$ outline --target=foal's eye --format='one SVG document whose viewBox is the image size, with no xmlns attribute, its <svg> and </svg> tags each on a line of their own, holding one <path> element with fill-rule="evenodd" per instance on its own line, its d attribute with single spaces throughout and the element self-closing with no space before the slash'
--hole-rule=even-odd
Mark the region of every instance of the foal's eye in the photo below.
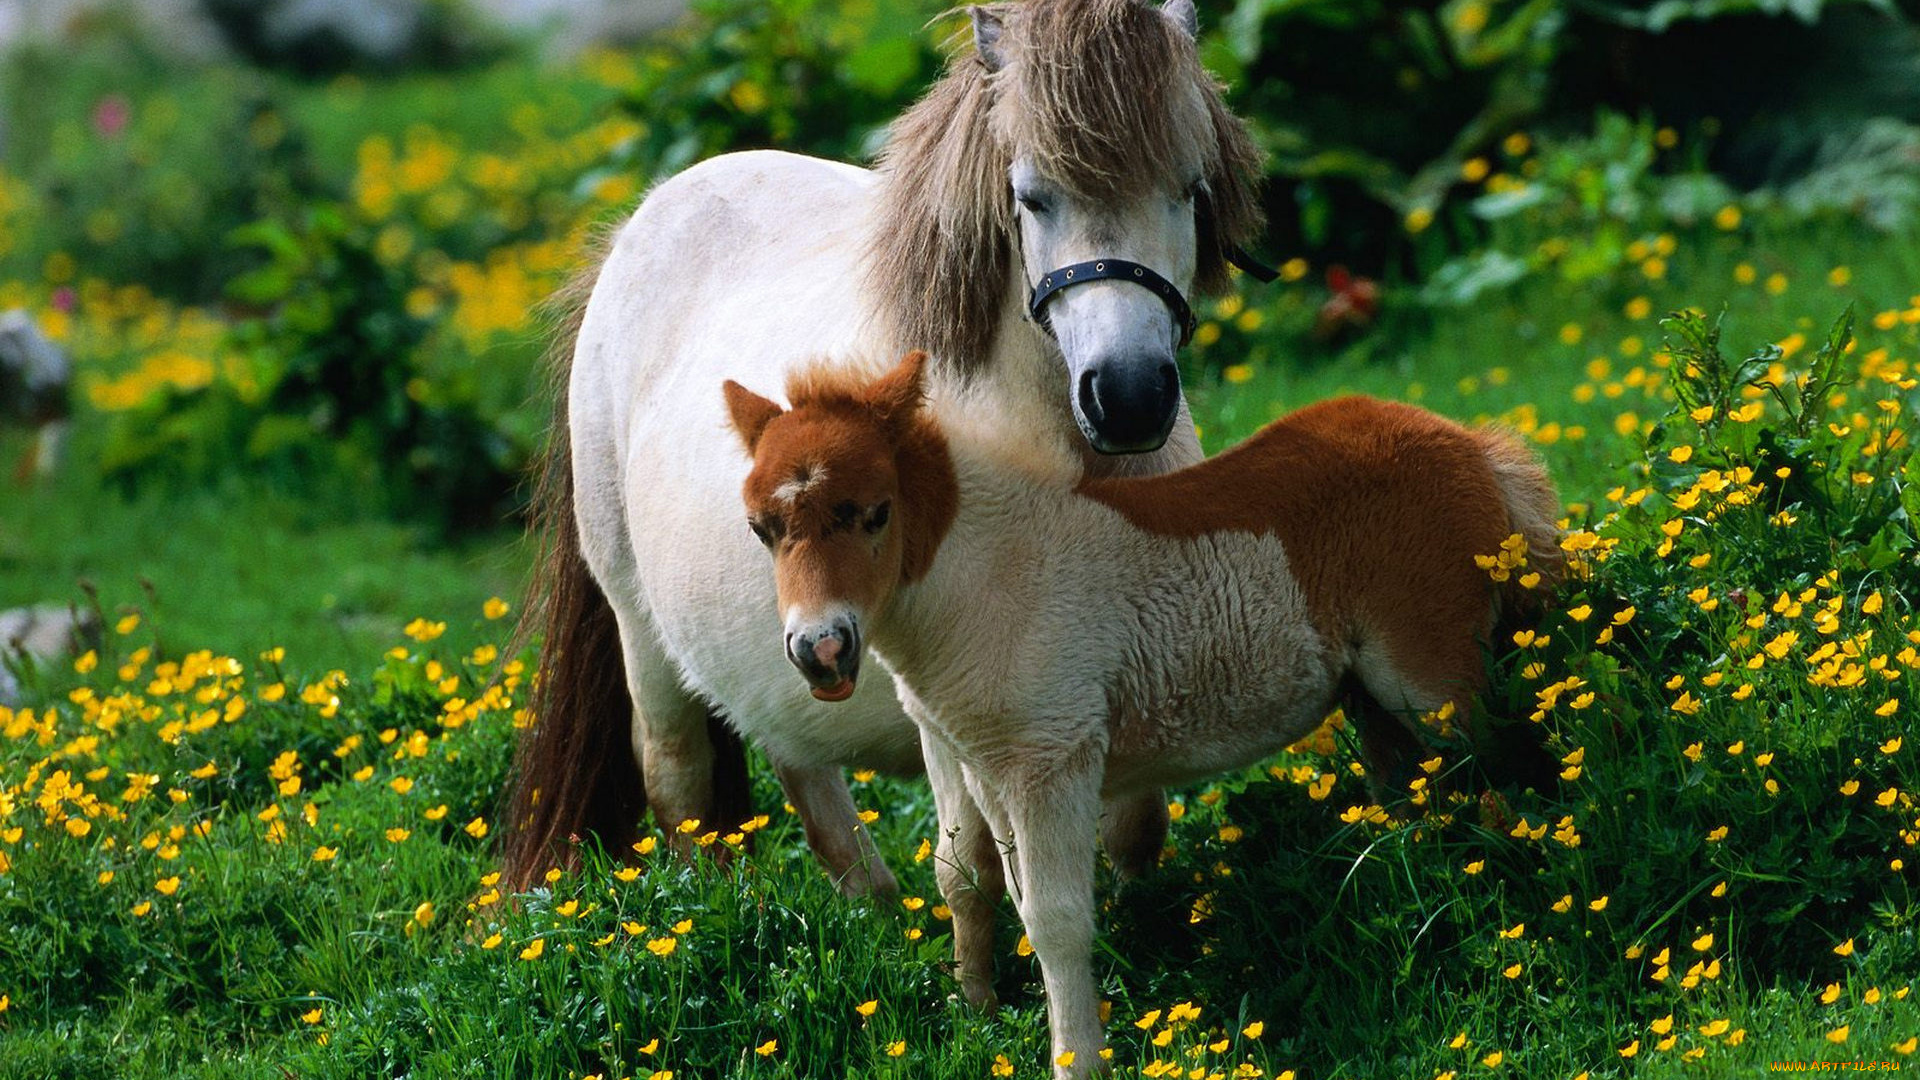
<svg viewBox="0 0 1920 1080">
<path fill-rule="evenodd" d="M 887 525 L 890 518 L 891 501 L 882 501 L 869 515 L 865 528 L 870 533 L 877 533 Z"/>
<path fill-rule="evenodd" d="M 769 547 L 773 545 L 775 537 L 773 531 L 760 521 L 751 519 L 748 523 L 751 531 L 762 544 Z"/>
<path fill-rule="evenodd" d="M 1045 214 L 1049 209 L 1049 205 L 1046 200 L 1031 192 L 1015 191 L 1015 197 L 1018 204 L 1032 214 Z"/>
</svg>

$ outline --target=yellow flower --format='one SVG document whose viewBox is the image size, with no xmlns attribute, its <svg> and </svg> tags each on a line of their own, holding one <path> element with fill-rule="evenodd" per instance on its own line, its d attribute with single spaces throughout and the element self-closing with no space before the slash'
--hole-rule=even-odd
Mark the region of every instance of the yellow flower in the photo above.
<svg viewBox="0 0 1920 1080">
<path fill-rule="evenodd" d="M 1691 942 L 1692 949 L 1697 952 L 1704 952 L 1710 949 L 1714 942 L 1714 935 L 1711 933 L 1707 933 Z"/>
<path fill-rule="evenodd" d="M 1833 948 L 1832 952 L 1836 955 L 1842 957 L 1850 957 L 1855 952 L 1854 940 L 1851 937 L 1841 944 Z"/>
<path fill-rule="evenodd" d="M 177 875 L 156 881 L 155 889 L 163 895 L 171 896 L 175 894 L 180 884 L 180 879 Z"/>
<path fill-rule="evenodd" d="M 318 862 L 325 862 L 334 859 L 337 854 L 337 849 L 323 845 L 316 847 L 312 855 L 312 860 Z"/>
<path fill-rule="evenodd" d="M 864 1018 L 869 1018 L 873 1016 L 877 1010 L 878 1004 L 877 999 L 872 999 L 856 1005 L 855 1010 L 858 1015 Z"/>
<path fill-rule="evenodd" d="M 1503 1051 L 1496 1050 L 1485 1056 L 1482 1060 L 1482 1064 L 1489 1068 L 1498 1068 L 1504 1059 L 1504 1055 Z"/>
<path fill-rule="evenodd" d="M 421 643 L 430 642 L 440 637 L 445 631 L 447 625 L 443 622 L 434 622 L 421 618 L 416 618 L 407 624 L 403 631 L 405 635 Z"/>
<path fill-rule="evenodd" d="M 533 961 L 538 959 L 544 954 L 544 938 L 536 938 L 520 952 L 519 957 L 522 961 Z"/>
<path fill-rule="evenodd" d="M 385 835 L 386 839 L 392 843 L 398 843 L 403 842 L 411 836 L 410 830 L 400 827 L 394 827 L 386 830 Z"/>
<path fill-rule="evenodd" d="M 1518 939 L 1524 935 L 1525 927 L 1524 921 L 1509 928 L 1501 931 L 1501 937 L 1510 940 Z"/>
<path fill-rule="evenodd" d="M 1242 1034 L 1247 1038 L 1253 1040 L 1258 1040 L 1264 1033 L 1264 1021 L 1254 1021 L 1242 1030 Z"/>
<path fill-rule="evenodd" d="M 1609 900 L 1608 896 L 1604 895 L 1594 900 L 1589 902 L 1588 906 L 1590 910 L 1597 913 L 1605 910 Z"/>
<path fill-rule="evenodd" d="M 496 620 L 502 618 L 511 610 L 509 604 L 497 596 L 488 599 L 483 606 L 483 614 L 487 620 Z"/>
<path fill-rule="evenodd" d="M 491 934 L 481 942 L 481 947 L 486 950 L 491 950 L 495 948 L 502 942 L 503 938 L 502 933 L 496 932 Z"/>
<path fill-rule="evenodd" d="M 671 955 L 677 948 L 679 939 L 671 937 L 664 937 L 650 940 L 647 944 L 648 950 L 657 956 L 664 957 Z"/>
<path fill-rule="evenodd" d="M 431 923 L 435 917 L 435 909 L 432 901 L 424 901 L 414 910 L 413 921 L 419 925 L 425 926 Z"/>
<path fill-rule="evenodd" d="M 323 1007 L 316 1007 L 310 1011 L 301 1015 L 300 1018 L 303 1022 L 309 1025 L 317 1025 L 323 1020 Z"/>
<path fill-rule="evenodd" d="M 776 1039 L 770 1039 L 755 1048 L 755 1053 L 760 1056 L 765 1057 L 771 1056 L 778 1051 L 778 1043 Z"/>
<path fill-rule="evenodd" d="M 886 1046 L 886 1052 L 889 1057 L 899 1058 L 905 1054 L 907 1048 L 905 1040 L 896 1040 Z"/>
<path fill-rule="evenodd" d="M 1828 1032 L 1825 1036 L 1826 1040 L 1834 1044 L 1839 1044 L 1845 1042 L 1849 1038 L 1850 1030 L 1850 1025 L 1843 1025 Z"/>
<path fill-rule="evenodd" d="M 1673 1028 L 1674 1016 L 1670 1013 L 1662 1018 L 1652 1021 L 1649 1026 L 1653 1034 L 1666 1035 Z"/>
</svg>

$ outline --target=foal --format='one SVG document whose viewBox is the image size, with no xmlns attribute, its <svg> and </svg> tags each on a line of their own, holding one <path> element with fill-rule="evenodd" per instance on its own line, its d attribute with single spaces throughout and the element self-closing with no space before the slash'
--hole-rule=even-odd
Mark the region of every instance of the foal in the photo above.
<svg viewBox="0 0 1920 1080">
<path fill-rule="evenodd" d="M 724 388 L 733 424 L 755 461 L 743 490 L 753 530 L 772 551 L 788 656 L 823 700 L 845 696 L 857 676 L 863 637 L 884 660 L 921 735 L 941 824 L 939 883 L 954 914 L 956 962 L 969 1001 L 990 1001 L 992 912 L 1004 870 L 1047 986 L 1056 1076 L 1078 1077 L 1097 1067 L 1103 1039 L 1091 970 L 1095 825 L 1102 800 L 1248 765 L 1299 739 L 1344 698 L 1372 770 L 1388 773 L 1415 745 L 1417 718 L 1451 703 L 1462 717 L 1483 676 L 1481 646 L 1499 617 L 1528 602 L 1518 584 L 1496 586 L 1475 562 L 1517 534 L 1546 585 L 1562 570 L 1555 492 L 1534 457 L 1506 435 L 1467 429 L 1418 408 L 1354 397 L 1303 408 L 1214 459 L 1162 477 L 1085 479 L 1075 458 L 1041 443 L 1017 449 L 973 435 L 963 400 L 939 423 L 922 406 L 922 354 L 916 352 L 869 386 L 804 375 L 789 386 L 790 412 L 730 382 Z"/>
</svg>

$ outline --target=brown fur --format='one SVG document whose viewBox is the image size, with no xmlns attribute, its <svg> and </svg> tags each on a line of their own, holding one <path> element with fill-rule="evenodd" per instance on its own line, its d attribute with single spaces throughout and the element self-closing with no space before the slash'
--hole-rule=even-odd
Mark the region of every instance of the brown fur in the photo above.
<svg viewBox="0 0 1920 1080">
<path fill-rule="evenodd" d="M 1241 121 L 1226 108 L 1220 88 L 1200 65 L 1192 42 L 1154 7 L 1135 0 L 1030 0 L 990 7 L 1007 27 L 1000 41 L 1009 65 L 993 74 L 971 50 L 953 57 L 944 76 L 895 124 L 878 166 L 884 176 L 879 222 L 869 248 L 867 290 L 878 299 L 886 329 L 901 345 L 928 349 L 942 363 L 967 372 L 986 362 L 1007 303 L 1007 279 L 1014 270 L 1014 224 L 1008 170 L 1017 154 L 1028 154 L 1048 178 L 1077 194 L 1104 201 L 1123 201 L 1153 191 L 1180 192 L 1193 180 L 1181 171 L 1199 161 L 1206 182 L 1196 226 L 1200 231 L 1196 290 L 1216 293 L 1229 283 L 1224 252 L 1249 241 L 1263 225 L 1255 187 L 1260 175 L 1260 155 Z M 1179 123 L 1183 93 L 1197 94 L 1212 130 Z"/>
<path fill-rule="evenodd" d="M 645 783 L 632 749 L 633 713 L 615 615 L 581 555 L 575 519 L 567 386 L 574 345 L 594 283 L 616 235 L 611 228 L 593 239 L 582 267 L 547 303 L 557 328 L 546 360 L 554 417 L 536 473 L 529 528 L 538 539 L 540 555 L 508 654 L 519 654 L 537 635 L 542 641 L 529 704 L 535 723 L 520 733 L 509 788 L 504 795 L 499 840 L 505 883 L 514 891 L 533 887 L 548 866 L 574 866 L 579 858 L 571 840 L 595 837 L 616 859 L 627 856 L 646 805 Z M 715 743 L 714 788 L 718 821 L 741 821 L 751 816 L 744 743 L 718 716 L 709 716 L 709 732 Z"/>
<path fill-rule="evenodd" d="M 1116 509 L 1137 527 L 1163 536 L 1194 537 L 1222 531 L 1266 532 L 1281 540 L 1321 635 L 1336 649 L 1371 638 L 1385 647 L 1398 668 L 1421 683 L 1464 695 L 1478 687 L 1481 659 L 1475 637 L 1436 638 L 1431 629 L 1442 626 L 1492 627 L 1497 591 L 1472 557 L 1494 553 L 1513 531 L 1526 535 L 1544 588 L 1557 581 L 1563 565 L 1553 520 L 1558 501 L 1536 458 L 1504 434 L 1470 430 L 1420 408 L 1350 396 L 1310 406 L 1274 422 L 1235 448 L 1197 466 L 1159 477 L 1083 480 L 1078 490 Z M 1508 589 L 1506 605 L 1521 602 L 1521 591 Z"/>
</svg>

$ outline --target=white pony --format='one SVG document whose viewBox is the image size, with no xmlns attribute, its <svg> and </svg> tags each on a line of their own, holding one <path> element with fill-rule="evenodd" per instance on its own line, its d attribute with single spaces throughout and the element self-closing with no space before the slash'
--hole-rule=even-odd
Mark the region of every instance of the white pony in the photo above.
<svg viewBox="0 0 1920 1080">
<path fill-rule="evenodd" d="M 1174 353 L 1192 326 L 1184 292 L 1222 288 L 1228 260 L 1258 227 L 1256 149 L 1195 56 L 1192 0 L 1034 0 L 971 9 L 974 44 L 897 124 L 876 171 L 776 152 L 729 153 L 659 184 L 613 240 L 579 320 L 540 503 L 549 542 L 536 608 L 545 628 L 532 725 L 520 745 L 505 842 L 508 881 L 525 888 L 548 866 L 574 857 L 565 841 L 592 833 L 615 855 L 625 851 L 645 802 L 664 826 L 698 818 L 697 834 L 744 821 L 744 761 L 718 716 L 765 751 L 829 873 L 848 894 L 896 888 L 860 823 L 842 773 L 846 765 L 916 773 L 923 767 L 916 729 L 884 685 L 830 706 L 760 646 L 777 625 L 774 581 L 735 501 L 748 464 L 714 390 L 725 378 L 776 395 L 796 366 L 820 356 L 863 358 L 870 374 L 911 346 L 933 352 L 932 395 L 966 394 L 983 429 L 1058 444 L 1100 474 L 1161 472 L 1201 458 L 1179 385 Z M 1109 850 L 1123 870 L 1150 867 L 1164 835 L 1164 802 L 1150 794 L 1108 820 Z"/>
<path fill-rule="evenodd" d="M 1056 1077 L 1081 1077 L 1098 1068 L 1103 1038 L 1092 971 L 1094 834 L 1101 803 L 1251 764 L 1307 734 L 1338 702 L 1359 726 L 1369 773 L 1402 783 L 1413 762 L 1415 718 L 1451 705 L 1464 721 L 1483 676 L 1482 649 L 1499 617 L 1525 613 L 1537 600 L 1515 581 L 1497 587 L 1475 561 L 1496 552 L 1527 553 L 1545 586 L 1558 579 L 1557 497 L 1535 457 L 1514 439 L 1494 431 L 1474 431 L 1414 407 L 1353 397 L 1317 404 L 1276 421 L 1234 449 L 1187 469 L 1149 478 L 1086 478 L 1081 462 L 1051 443 L 1016 447 L 974 425 L 966 401 L 922 411 L 922 359 L 916 352 L 882 379 L 850 383 L 843 373 L 808 373 L 789 385 L 790 410 L 732 383 L 724 391 L 735 428 L 756 461 L 742 488 L 749 519 L 770 550 L 788 630 L 828 647 L 788 657 L 810 685 L 838 690 L 858 673 L 853 657 L 832 644 L 870 634 L 921 734 L 943 836 L 935 871 L 953 915 L 955 954 L 967 999 L 991 1001 L 993 905 L 1008 880 L 1045 980 Z"/>
</svg>

